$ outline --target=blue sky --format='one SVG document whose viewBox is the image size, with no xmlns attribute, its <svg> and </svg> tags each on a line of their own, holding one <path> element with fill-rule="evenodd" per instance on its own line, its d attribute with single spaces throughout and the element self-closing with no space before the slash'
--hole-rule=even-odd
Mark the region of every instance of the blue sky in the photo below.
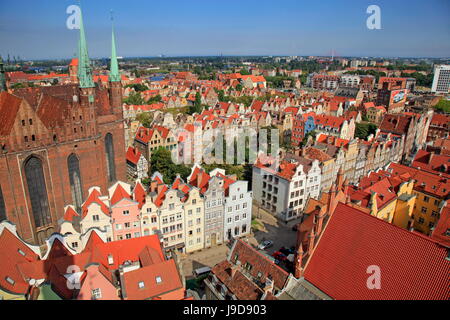
<svg viewBox="0 0 450 320">
<path fill-rule="evenodd" d="M 373 0 L 286 0 L 282 1 L 270 0 L 167 0 L 163 1 L 145 0 L 81 0 L 90 56 L 95 57 L 107 57 L 110 51 L 110 10 L 114 10 L 118 51 L 120 56 L 155 56 L 161 54 L 170 56 L 191 55 L 330 55 L 333 48 L 338 56 L 414 56 L 450 57 L 450 0 L 391 0 L 387 1 Z M 76 51 L 78 31 L 66 29 L 66 9 L 69 5 L 78 4 L 78 0 L 0 0 L 0 54 L 4 56 L 8 53 L 28 59 L 53 58 L 71 58 Z M 377 4 L 381 9 L 381 30 L 370 30 L 366 28 L 367 6 Z"/>
</svg>

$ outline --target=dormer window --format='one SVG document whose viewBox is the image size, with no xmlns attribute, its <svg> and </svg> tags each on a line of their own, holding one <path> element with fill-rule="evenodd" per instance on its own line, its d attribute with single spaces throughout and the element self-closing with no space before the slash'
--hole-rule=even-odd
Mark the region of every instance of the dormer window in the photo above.
<svg viewBox="0 0 450 320">
<path fill-rule="evenodd" d="M 14 286 L 15 285 L 15 281 L 11 278 L 10 277 L 6 277 L 5 279 L 10 285 Z"/>
<path fill-rule="evenodd" d="M 156 283 L 158 284 L 162 283 L 162 278 L 159 276 L 157 276 L 156 279 Z"/>
<path fill-rule="evenodd" d="M 145 283 L 142 281 L 141 280 L 138 284 L 139 289 L 144 289 L 145 287 Z"/>
<path fill-rule="evenodd" d="M 18 249 L 18 253 L 22 255 L 23 256 L 27 255 L 25 253 L 25 252 L 20 249 Z"/>
</svg>

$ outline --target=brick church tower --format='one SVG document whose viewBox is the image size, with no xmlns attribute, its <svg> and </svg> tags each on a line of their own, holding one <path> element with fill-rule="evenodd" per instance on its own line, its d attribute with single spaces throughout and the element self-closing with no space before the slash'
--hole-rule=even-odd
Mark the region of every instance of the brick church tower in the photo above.
<svg viewBox="0 0 450 320">
<path fill-rule="evenodd" d="M 122 107 L 122 88 L 116 53 L 114 30 L 113 35 L 109 89 L 94 83 L 82 18 L 81 16 L 77 76 L 77 81 L 71 84 L 46 87 L 38 87 L 19 89 L 7 92 L 3 72 L 0 72 L 0 220 L 8 220 L 15 224 L 21 237 L 30 243 L 42 244 L 47 237 L 58 230 L 58 220 L 62 218 L 65 205 L 73 204 L 78 210 L 87 195 L 88 189 L 93 186 L 98 186 L 105 190 L 117 180 L 126 180 L 126 168 L 124 130 Z M 0 63 L 0 71 L 4 70 Z"/>
</svg>

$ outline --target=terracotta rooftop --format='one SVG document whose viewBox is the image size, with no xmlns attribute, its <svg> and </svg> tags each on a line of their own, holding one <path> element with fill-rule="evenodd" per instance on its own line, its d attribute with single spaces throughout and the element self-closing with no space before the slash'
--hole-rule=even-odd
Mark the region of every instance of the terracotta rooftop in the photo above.
<svg viewBox="0 0 450 320">
<path fill-rule="evenodd" d="M 429 238 L 397 227 L 377 218 L 344 204 L 339 203 L 334 213 L 331 217 L 305 269 L 304 278 L 325 293 L 335 299 L 340 300 L 354 299 L 359 300 L 388 300 L 393 299 L 406 300 L 435 299 L 446 300 L 450 298 L 449 284 L 450 264 L 448 258 L 448 249 Z M 367 282 L 370 275 L 367 271 L 369 266 L 379 266 L 381 273 L 381 289 L 375 290 L 368 289 Z"/>
</svg>

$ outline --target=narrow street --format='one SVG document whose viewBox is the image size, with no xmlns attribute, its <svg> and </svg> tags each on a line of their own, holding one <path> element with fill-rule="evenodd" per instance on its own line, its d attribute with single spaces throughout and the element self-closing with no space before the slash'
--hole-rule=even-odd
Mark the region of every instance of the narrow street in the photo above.
<svg viewBox="0 0 450 320">
<path fill-rule="evenodd" d="M 300 222 L 300 219 L 291 221 L 287 224 L 279 220 L 269 213 L 262 209 L 258 210 L 257 206 L 253 206 L 253 217 L 258 223 L 260 230 L 256 231 L 250 235 L 242 239 L 256 248 L 263 240 L 270 240 L 274 242 L 273 246 L 264 251 L 271 255 L 282 247 L 289 248 L 296 245 L 296 232 L 291 229 L 295 224 Z M 206 249 L 186 255 L 180 256 L 181 271 L 187 280 L 193 278 L 193 270 L 206 266 L 211 268 L 218 263 L 226 259 L 229 252 L 229 249 L 226 243 L 218 246 Z"/>
</svg>

